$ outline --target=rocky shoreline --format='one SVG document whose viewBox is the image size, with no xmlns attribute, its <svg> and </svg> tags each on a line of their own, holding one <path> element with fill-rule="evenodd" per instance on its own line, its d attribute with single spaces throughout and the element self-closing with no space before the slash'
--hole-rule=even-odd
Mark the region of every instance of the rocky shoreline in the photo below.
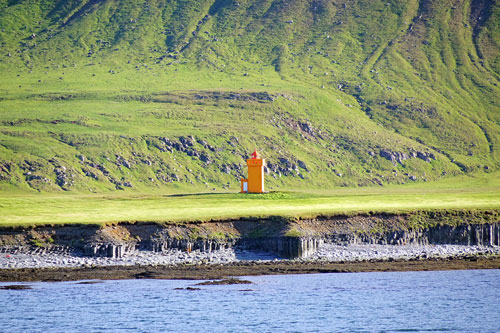
<svg viewBox="0 0 500 333">
<path fill-rule="evenodd" d="M 361 214 L 349 216 L 334 216 L 305 219 L 289 219 L 278 217 L 263 219 L 198 222 L 171 224 L 139 223 L 123 223 L 103 226 L 95 225 L 42 226 L 26 228 L 0 228 L 0 270 L 4 279 L 14 278 L 31 279 L 30 274 L 43 271 L 52 272 L 51 279 L 61 279 L 57 272 L 78 271 L 105 271 L 110 278 L 121 276 L 111 272 L 126 269 L 136 271 L 144 267 L 164 267 L 161 276 L 171 276 L 164 271 L 180 270 L 184 267 L 197 267 L 197 276 L 202 277 L 209 267 L 223 267 L 237 275 L 252 273 L 249 269 L 234 269 L 234 267 L 262 267 L 257 270 L 269 275 L 273 271 L 261 268 L 271 265 L 288 267 L 288 272 L 304 272 L 301 267 L 317 266 L 316 271 L 321 271 L 325 267 L 340 265 L 356 265 L 355 271 L 371 270 L 371 265 L 377 263 L 392 271 L 391 263 L 417 262 L 419 269 L 429 269 L 427 262 L 440 262 L 444 265 L 450 261 L 463 262 L 448 269 L 469 269 L 462 263 L 472 260 L 490 260 L 488 268 L 500 268 L 497 264 L 500 260 L 500 210 L 484 211 L 449 211 L 417 212 L 402 214 Z M 438 264 L 433 264 L 431 269 L 441 269 Z"/>
<path fill-rule="evenodd" d="M 171 265 L 152 265 L 75 267 L 0 269 L 0 282 L 31 282 L 35 281 L 50 282 L 88 280 L 149 279 L 178 279 L 209 280 L 222 279 L 230 277 L 265 275 L 292 274 L 343 273 L 370 272 L 427 271 L 440 270 L 500 269 L 500 256 L 494 256 L 484 257 L 471 256 L 462 258 L 446 259 L 434 259 L 382 261 L 370 260 L 366 261 L 336 262 L 278 261 L 246 261 L 224 264 L 209 264 L 195 265 L 191 264 Z"/>
<path fill-rule="evenodd" d="M 218 250 L 210 253 L 195 251 L 189 253 L 178 250 L 169 250 L 165 252 L 141 251 L 121 258 L 99 257 L 90 257 L 74 254 L 64 254 L 46 253 L 42 254 L 22 253 L 13 249 L 12 254 L 4 250 L 0 257 L 0 282 L 13 281 L 61 281 L 91 279 L 122 279 L 145 278 L 176 279 L 213 279 L 234 276 L 278 274 L 296 274 L 330 272 L 404 271 L 411 270 L 489 269 L 500 269 L 500 247 L 496 246 L 430 245 L 421 246 L 379 245 L 340 246 L 332 244 L 325 244 L 308 259 L 284 259 L 270 253 L 233 249 Z"/>
<path fill-rule="evenodd" d="M 188 252 L 177 249 L 170 249 L 162 252 L 148 251 L 135 251 L 119 258 L 107 257 L 91 257 L 76 253 L 60 252 L 37 253 L 37 249 L 2 248 L 0 258 L 0 269 L 37 268 L 63 268 L 82 267 L 162 265 L 167 266 L 186 265 L 215 265 L 248 262 L 262 263 L 267 262 L 288 262 L 292 263 L 311 262 L 327 262 L 336 263 L 340 262 L 379 261 L 394 261 L 434 259 L 438 260 L 477 257 L 500 256 L 500 246 L 431 245 L 379 245 L 375 244 L 342 246 L 329 243 L 325 243 L 318 248 L 316 252 L 306 258 L 287 259 L 268 252 L 246 250 L 238 247 L 205 252 L 199 250 Z"/>
</svg>

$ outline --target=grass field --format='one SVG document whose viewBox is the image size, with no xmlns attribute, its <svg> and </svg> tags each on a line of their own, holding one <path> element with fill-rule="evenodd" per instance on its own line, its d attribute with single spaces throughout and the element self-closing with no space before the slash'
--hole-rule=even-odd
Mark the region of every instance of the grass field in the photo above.
<svg viewBox="0 0 500 333">
<path fill-rule="evenodd" d="M 500 209 L 500 177 L 463 177 L 439 182 L 428 185 L 423 184 L 360 189 L 346 188 L 328 191 L 302 192 L 274 192 L 263 194 L 244 195 L 235 193 L 167 194 L 148 194 L 77 195 L 73 194 L 51 195 L 0 195 L 0 226 L 8 226 L 50 224 L 95 223 L 101 224 L 121 222 L 178 222 L 201 221 L 248 217 L 266 217 L 273 216 L 296 217 L 312 217 L 324 214 L 348 214 L 374 212 L 386 212 L 393 213 L 420 210 L 455 210 Z"/>
</svg>

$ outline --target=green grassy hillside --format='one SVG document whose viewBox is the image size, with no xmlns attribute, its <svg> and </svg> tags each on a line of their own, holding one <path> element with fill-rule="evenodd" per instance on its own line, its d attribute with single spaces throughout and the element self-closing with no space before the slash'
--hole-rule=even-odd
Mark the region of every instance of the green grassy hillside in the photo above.
<svg viewBox="0 0 500 333">
<path fill-rule="evenodd" d="M 158 190 L 173 192 L 239 189 L 239 177 L 246 175 L 244 159 L 257 147 L 267 160 L 267 189 L 287 189 L 323 188 L 429 182 L 456 175 L 489 173 L 500 168 L 500 2 L 481 0 L 339 1 L 323 0 L 250 0 L 60 1 L 0 0 L 0 190 L 5 193 L 43 191 L 105 192 L 116 190 L 149 192 Z"/>
</svg>

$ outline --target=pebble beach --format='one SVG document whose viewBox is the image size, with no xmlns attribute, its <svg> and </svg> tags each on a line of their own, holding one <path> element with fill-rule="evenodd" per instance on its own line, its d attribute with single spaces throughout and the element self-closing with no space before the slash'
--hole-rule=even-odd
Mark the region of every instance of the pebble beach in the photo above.
<svg viewBox="0 0 500 333">
<path fill-rule="evenodd" d="M 306 258 L 289 260 L 281 258 L 271 253 L 245 250 L 240 248 L 230 248 L 207 252 L 196 251 L 188 252 L 175 249 L 159 252 L 137 250 L 128 253 L 120 258 L 96 257 L 88 257 L 66 251 L 47 251 L 43 253 L 28 249 L 10 248 L 3 248 L 0 254 L 0 269 L 33 268 L 59 268 L 112 266 L 159 265 L 212 264 L 227 264 L 241 262 L 277 262 L 281 261 L 294 262 L 352 262 L 374 260 L 378 261 L 461 258 L 475 256 L 500 256 L 500 247 L 496 246 L 435 245 L 356 245 L 342 246 L 325 243 L 314 253 Z"/>
</svg>

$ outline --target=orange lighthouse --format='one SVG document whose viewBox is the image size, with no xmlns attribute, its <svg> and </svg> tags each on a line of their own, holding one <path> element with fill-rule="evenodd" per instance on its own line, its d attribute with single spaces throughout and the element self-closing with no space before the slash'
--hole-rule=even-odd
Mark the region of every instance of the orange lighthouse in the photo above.
<svg viewBox="0 0 500 333">
<path fill-rule="evenodd" d="M 265 160 L 260 158 L 260 155 L 255 151 L 251 154 L 251 158 L 247 159 L 248 173 L 248 179 L 241 179 L 241 193 L 264 193 L 264 166 Z"/>
</svg>

